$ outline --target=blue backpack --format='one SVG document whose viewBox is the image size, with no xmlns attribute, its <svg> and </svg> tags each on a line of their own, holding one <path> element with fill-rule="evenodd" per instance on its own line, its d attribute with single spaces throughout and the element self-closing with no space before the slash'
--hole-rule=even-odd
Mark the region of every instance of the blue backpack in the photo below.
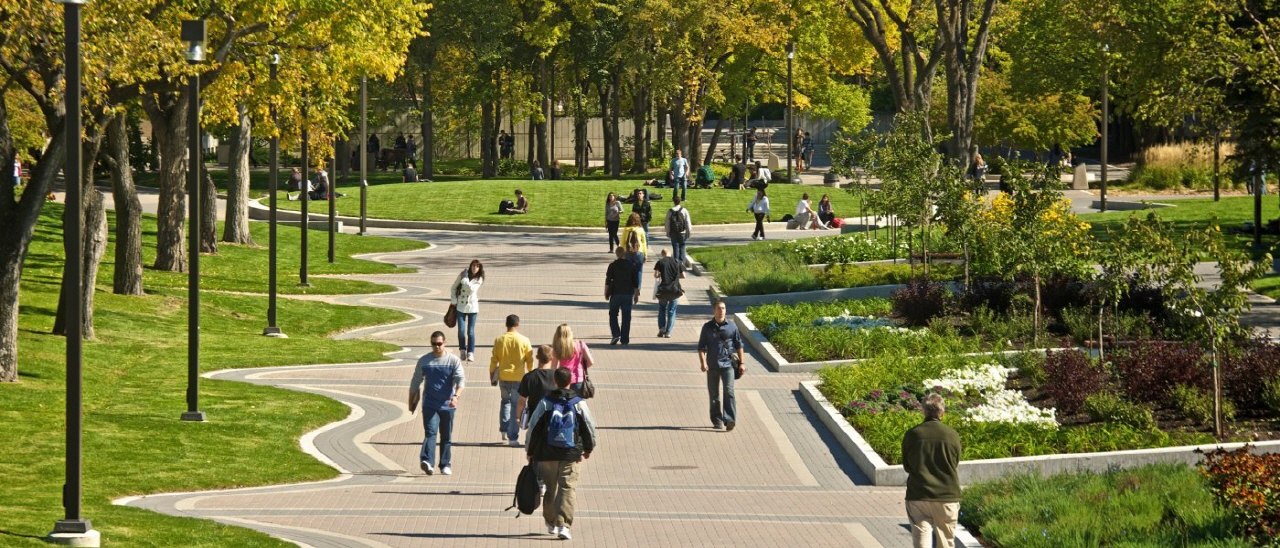
<svg viewBox="0 0 1280 548">
<path fill-rule="evenodd" d="M 575 411 L 575 405 L 583 399 L 579 397 L 575 397 L 568 400 L 546 399 L 549 405 L 546 412 L 549 417 L 547 426 L 547 443 L 552 446 L 563 448 L 574 448 L 576 443 L 575 437 L 577 430 L 577 415 Z"/>
</svg>

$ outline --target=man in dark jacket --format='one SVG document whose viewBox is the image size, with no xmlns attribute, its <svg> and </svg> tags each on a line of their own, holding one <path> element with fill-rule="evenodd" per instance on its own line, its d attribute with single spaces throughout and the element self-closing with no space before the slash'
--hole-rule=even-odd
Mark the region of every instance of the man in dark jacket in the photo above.
<svg viewBox="0 0 1280 548">
<path fill-rule="evenodd" d="M 638 273 L 635 263 L 628 259 L 624 246 L 620 246 L 615 249 L 616 259 L 607 268 L 605 284 L 605 297 L 609 302 L 609 310 L 610 326 L 612 338 L 610 344 L 615 345 L 619 343 L 625 345 L 629 344 L 629 335 L 633 305 L 638 303 L 639 296 Z M 621 313 L 621 323 L 618 322 Z"/>
<path fill-rule="evenodd" d="M 590 456 L 596 445 L 596 429 L 589 407 L 569 387 L 572 380 L 572 371 L 562 367 L 555 370 L 556 390 L 544 397 L 530 417 L 532 425 L 526 440 L 527 454 L 530 463 L 536 463 L 539 476 L 546 486 L 542 507 L 549 534 L 553 534 L 562 539 L 569 539 L 574 517 L 576 484 L 578 480 L 580 464 Z M 565 425 L 565 413 L 571 414 L 573 423 L 572 441 L 568 442 L 567 431 L 558 435 L 553 424 Z"/>
<path fill-rule="evenodd" d="M 937 548 L 954 548 L 954 532 L 957 522 L 961 497 L 958 470 L 962 448 L 958 434 L 940 421 L 946 408 L 942 397 L 931 393 L 924 401 L 923 409 L 925 421 L 907 432 L 902 442 L 903 465 L 907 475 L 906 508 L 911 526 L 914 548 L 925 548 L 932 545 L 931 537 L 936 537 Z"/>
</svg>

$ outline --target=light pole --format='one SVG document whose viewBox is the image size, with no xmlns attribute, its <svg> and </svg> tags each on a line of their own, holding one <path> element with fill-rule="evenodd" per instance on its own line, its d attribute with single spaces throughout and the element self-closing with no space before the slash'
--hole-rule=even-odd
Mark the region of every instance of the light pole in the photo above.
<svg viewBox="0 0 1280 548">
<path fill-rule="evenodd" d="M 788 182 L 795 182 L 797 178 L 793 172 L 792 137 L 794 133 L 793 98 L 793 62 L 795 54 L 795 42 L 791 41 L 786 45 L 787 69 L 787 132 L 784 142 L 784 149 L 787 156 L 787 174 Z"/>
<path fill-rule="evenodd" d="M 335 203 L 338 168 L 338 150 L 339 148 L 336 137 L 333 146 L 333 152 L 332 157 L 329 163 L 329 174 L 327 184 L 326 193 L 328 200 L 328 241 L 327 258 L 330 265 L 335 262 L 336 213 L 336 203 Z"/>
<path fill-rule="evenodd" d="M 308 243 L 309 221 L 309 165 L 308 161 L 309 135 L 307 124 L 307 110 L 306 97 L 301 106 L 302 127 L 301 132 L 301 151 L 302 191 L 300 195 L 301 203 L 301 219 L 300 226 L 301 232 L 300 243 L 301 249 L 300 278 L 299 287 L 310 287 L 307 277 L 308 271 Z"/>
<path fill-rule="evenodd" d="M 1107 212 L 1107 203 L 1108 157 L 1109 86 L 1109 44 L 1103 44 L 1102 100 L 1101 141 L 1100 154 L 1101 158 L 1100 175 L 1100 211 Z"/>
<path fill-rule="evenodd" d="M 369 157 L 367 146 L 368 141 L 367 126 L 367 76 L 362 76 L 361 85 L 361 101 L 360 105 L 361 121 L 361 141 L 357 149 L 366 151 L 360 155 L 360 211 L 359 234 L 364 236 L 366 232 L 367 174 L 367 169 L 366 165 Z"/>
<path fill-rule="evenodd" d="M 62 499 L 65 512 L 64 519 L 57 521 L 47 540 L 54 544 L 98 547 L 101 536 L 81 514 L 82 488 L 82 301 L 83 295 L 82 282 L 81 119 L 81 9 L 88 0 L 56 0 L 64 5 L 64 50 L 66 93 L 65 143 L 66 153 L 64 168 L 67 214 L 64 218 L 67 246 L 65 296 L 66 300 L 66 372 L 67 376 L 65 480 Z"/>
<path fill-rule="evenodd" d="M 270 141 L 270 163 L 269 228 L 269 296 L 267 316 L 268 327 L 264 328 L 263 335 L 281 338 L 288 338 L 277 325 L 277 211 L 279 144 L 278 134 L 273 134 Z M 280 60 L 279 55 L 273 53 L 270 62 L 270 77 L 273 92 L 278 79 L 278 67 Z M 279 128 L 277 108 L 272 100 L 270 107 L 270 114 L 273 126 Z"/>
<path fill-rule="evenodd" d="M 200 85 L 198 72 L 194 70 L 189 78 L 188 140 L 189 259 L 188 272 L 189 276 L 188 333 L 188 366 L 187 411 L 180 416 L 183 421 L 205 421 L 205 414 L 199 410 L 199 330 L 200 326 L 199 307 L 199 271 L 201 220 L 200 197 L 200 177 L 203 165 L 200 140 Z M 182 22 L 181 39 L 187 43 L 186 60 L 194 67 L 205 59 L 206 24 L 204 20 L 187 20 Z"/>
</svg>

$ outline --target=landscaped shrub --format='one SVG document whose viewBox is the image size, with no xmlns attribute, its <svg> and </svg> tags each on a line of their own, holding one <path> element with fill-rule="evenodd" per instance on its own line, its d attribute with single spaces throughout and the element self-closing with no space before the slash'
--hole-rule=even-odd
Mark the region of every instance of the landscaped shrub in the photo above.
<svg viewBox="0 0 1280 548">
<path fill-rule="evenodd" d="M 852 234 L 848 235 L 795 240 L 791 245 L 791 250 L 804 264 L 832 264 L 907 258 L 907 242 L 898 241 L 895 249 L 893 239 L 867 234 Z"/>
<path fill-rule="evenodd" d="M 1026 380 L 1032 388 L 1041 389 L 1046 383 L 1048 378 L 1044 368 L 1045 356 L 1037 352 L 1022 352 L 1004 356 L 1000 359 L 1006 366 L 1017 370 L 1019 378 Z"/>
<path fill-rule="evenodd" d="M 1263 340 L 1250 342 L 1242 347 L 1240 352 L 1223 359 L 1220 363 L 1224 396 L 1230 398 L 1240 409 L 1267 409 L 1266 398 L 1268 383 L 1275 383 L 1280 377 L 1280 345 Z M 1280 406 L 1271 410 L 1280 411 Z"/>
<path fill-rule="evenodd" d="M 1095 365 L 1090 357 L 1078 350 L 1064 350 L 1049 353 L 1045 360 L 1044 369 L 1048 380 L 1044 389 L 1053 399 L 1057 409 L 1065 415 L 1073 414 L 1079 411 L 1089 397 L 1099 393 L 1108 385 L 1109 375 L 1102 367 Z"/>
<path fill-rule="evenodd" d="M 1249 544 L 1235 537 L 1229 512 L 1215 505 L 1205 479 L 1193 469 L 1185 466 L 1164 464 L 1098 473 L 1089 472 L 1042 477 L 1024 473 L 970 486 L 964 490 L 960 515 L 961 524 L 982 536 L 986 546 L 1005 548 L 1092 548 L 1108 546 L 1134 548 L 1196 547 L 1201 548 L 1245 548 Z"/>
<path fill-rule="evenodd" d="M 1216 450 L 1207 453 L 1201 467 L 1210 487 L 1210 491 L 1225 508 L 1236 517 L 1235 522 L 1243 536 L 1261 546 L 1275 546 L 1280 535 L 1280 454 L 1252 455 L 1249 445 L 1233 451 Z"/>
<path fill-rule="evenodd" d="M 975 337 L 996 344 L 1001 343 L 1010 344 L 1016 341 L 1032 341 L 1035 337 L 1035 325 L 1032 314 L 1028 311 L 1015 310 L 1007 315 L 1002 316 L 984 307 L 977 307 L 968 317 L 969 328 Z M 1042 326 L 1041 335 L 1045 334 Z"/>
<path fill-rule="evenodd" d="M 797 325 L 779 329 L 769 337 L 770 341 L 784 357 L 791 361 L 801 362 L 865 358 L 886 354 L 896 354 L 915 356 L 970 353 L 980 350 L 978 341 L 961 337 L 945 325 L 935 329 L 913 329 L 886 327 L 855 329 L 832 325 L 823 326 Z"/>
<path fill-rule="evenodd" d="M 892 294 L 891 298 L 895 315 L 902 317 L 908 326 L 928 326 L 932 320 L 945 314 L 952 295 L 944 284 L 926 281 L 914 281 Z"/>
<path fill-rule="evenodd" d="M 1266 381 L 1263 386 L 1262 399 L 1265 408 L 1274 413 L 1280 413 L 1280 377 Z"/>
<path fill-rule="evenodd" d="M 1113 352 L 1110 357 L 1119 377 L 1121 387 L 1127 396 L 1135 401 L 1161 403 L 1169 397 L 1173 388 L 1179 384 L 1204 389 L 1210 386 L 1209 368 L 1204 364 L 1204 354 L 1195 343 L 1182 343 L 1143 341 L 1134 347 Z"/>
<path fill-rule="evenodd" d="M 1212 424 L 1214 420 L 1214 403 L 1212 394 L 1208 391 L 1194 387 L 1183 385 L 1177 385 L 1170 392 L 1170 403 L 1182 416 L 1201 425 Z M 1222 403 L 1222 415 L 1224 421 L 1233 421 L 1235 417 L 1235 407 L 1230 400 L 1224 399 Z"/>
<path fill-rule="evenodd" d="M 1093 421 L 1108 422 L 1126 425 L 1139 430 L 1150 430 L 1155 428 L 1156 424 L 1151 410 L 1143 405 L 1129 402 L 1113 392 L 1105 391 L 1088 397 L 1082 409 Z"/>
<path fill-rule="evenodd" d="M 1089 293 L 1091 289 L 1085 282 L 1074 276 L 1064 275 L 1054 275 L 1046 278 L 1042 281 L 1041 296 L 1041 305 L 1045 312 L 1058 318 L 1065 308 L 1083 306 L 1089 304 Z"/>
<path fill-rule="evenodd" d="M 1156 334 L 1148 316 L 1132 312 L 1123 312 L 1116 318 L 1109 309 L 1104 310 L 1103 327 L 1105 333 L 1119 340 L 1136 340 L 1149 339 Z M 1077 342 L 1098 339 L 1098 317 L 1096 308 L 1088 307 L 1071 307 L 1061 311 L 1061 319 L 1068 334 Z"/>
<path fill-rule="evenodd" d="M 983 307 L 1001 315 L 1005 315 L 1009 313 L 1013 305 L 1015 296 L 1019 293 L 1019 285 L 1012 281 L 987 278 L 978 278 L 971 281 L 967 292 L 962 296 L 961 300 L 966 308 L 971 309 Z"/>
<path fill-rule="evenodd" d="M 747 313 L 753 324 L 768 337 L 781 328 L 794 325 L 812 325 L 816 318 L 848 315 L 870 317 L 884 317 L 889 315 L 893 309 L 889 299 L 878 298 L 846 299 L 832 301 L 810 301 L 791 304 L 772 303 L 748 308 Z"/>
<path fill-rule="evenodd" d="M 1161 321 L 1167 318 L 1168 314 L 1164 295 L 1161 288 L 1137 282 L 1130 278 L 1128 286 L 1117 307 L 1121 311 L 1142 314 Z"/>
<path fill-rule="evenodd" d="M 833 265 L 815 274 L 823 289 L 833 289 L 907 283 L 922 276 L 924 272 L 920 266 L 912 266 L 904 262 L 899 264 L 843 265 Z M 936 265 L 930 268 L 929 279 L 933 281 L 951 281 L 961 274 L 960 266 L 947 264 L 945 265 Z"/>
</svg>

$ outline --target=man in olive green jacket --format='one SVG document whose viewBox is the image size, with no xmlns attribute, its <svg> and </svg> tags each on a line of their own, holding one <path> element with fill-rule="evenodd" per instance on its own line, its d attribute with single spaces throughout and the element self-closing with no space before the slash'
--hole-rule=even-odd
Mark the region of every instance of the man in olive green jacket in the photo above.
<svg viewBox="0 0 1280 548">
<path fill-rule="evenodd" d="M 907 475 L 906 508 L 911 527 L 914 548 L 927 548 L 932 544 L 930 537 L 936 537 L 937 548 L 954 548 L 954 532 L 957 524 L 961 494 L 958 476 L 961 448 L 959 436 L 954 430 L 941 422 L 945 407 L 943 399 L 938 394 L 930 394 L 924 401 L 923 410 L 925 421 L 907 432 L 902 442 L 903 465 Z"/>
</svg>

